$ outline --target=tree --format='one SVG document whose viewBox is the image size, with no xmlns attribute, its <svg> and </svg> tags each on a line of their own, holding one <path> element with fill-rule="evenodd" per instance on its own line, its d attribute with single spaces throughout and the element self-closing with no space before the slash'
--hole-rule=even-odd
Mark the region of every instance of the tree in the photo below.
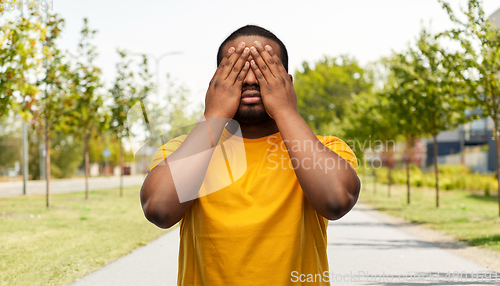
<svg viewBox="0 0 500 286">
<path fill-rule="evenodd" d="M 156 89 L 155 85 L 152 80 L 152 75 L 149 70 L 148 58 L 144 53 L 142 56 L 142 60 L 139 65 L 139 78 L 141 82 L 135 89 L 138 92 L 134 99 L 129 101 L 130 104 L 137 102 L 140 104 L 142 112 L 143 117 L 147 126 L 146 126 L 151 137 L 153 136 L 152 125 L 151 127 L 150 119 L 146 111 L 145 100 L 150 94 L 150 93 Z M 122 142 L 120 139 L 120 196 L 123 196 L 123 186 L 124 164 L 124 151 Z M 129 131 L 127 127 L 127 137 L 130 133 L 130 129 Z M 127 112 L 129 111 L 131 106 L 127 106 Z"/>
<path fill-rule="evenodd" d="M 343 56 L 336 58 L 325 57 L 323 60 L 316 63 L 312 70 L 306 62 L 303 63 L 304 72 L 296 71 L 294 78 L 294 84 L 297 94 L 297 102 L 299 113 L 305 120 L 315 133 L 322 134 L 334 134 L 340 131 L 339 125 L 342 121 L 353 94 L 357 94 L 370 91 L 372 86 L 369 73 L 359 66 L 356 60 L 347 56 Z"/>
<path fill-rule="evenodd" d="M 13 116 L 7 116 L 0 119 L 0 175 L 7 175 L 7 169 L 14 166 L 16 162 L 20 162 L 21 160 L 21 126 L 16 121 Z"/>
<path fill-rule="evenodd" d="M 407 204 L 410 204 L 411 199 L 410 192 L 410 188 L 411 184 L 410 179 L 411 163 L 413 162 L 415 153 L 416 145 L 419 140 L 419 137 L 415 134 L 410 133 L 412 132 L 405 132 L 405 147 L 403 155 L 403 159 L 405 166 L 407 178 Z"/>
<path fill-rule="evenodd" d="M 51 155 L 50 173 L 53 178 L 69 178 L 74 175 L 78 168 L 81 166 L 83 159 L 81 155 L 83 152 L 84 147 L 79 138 L 62 131 L 54 131 L 51 136 L 51 144 L 50 157 Z"/>
<path fill-rule="evenodd" d="M 128 136 L 129 132 L 127 122 L 127 114 L 131 107 L 142 100 L 138 95 L 137 83 L 135 81 L 135 75 L 131 68 L 132 61 L 125 50 L 117 50 L 121 60 L 116 64 L 117 74 L 114 84 L 110 92 L 113 96 L 114 102 L 111 108 L 112 117 L 110 127 L 116 135 L 120 144 L 120 166 L 121 170 L 120 187 L 120 196 L 123 195 L 123 146 L 123 139 Z"/>
<path fill-rule="evenodd" d="M 500 28 L 494 26 L 485 15 L 481 0 L 469 0 L 467 7 L 463 12 L 465 18 L 462 22 L 455 14 L 447 2 L 439 0 L 445 10 L 456 27 L 443 34 L 460 43 L 461 51 L 452 59 L 458 63 L 453 71 L 457 77 L 461 77 L 468 85 L 468 94 L 482 110 L 482 115 L 491 117 L 494 123 L 494 130 L 493 135 L 496 145 L 497 173 L 497 179 L 500 183 L 500 81 L 498 74 L 500 70 Z M 498 189 L 499 217 L 500 215 L 500 184 Z"/>
<path fill-rule="evenodd" d="M 465 87 L 462 80 L 455 76 L 454 70 L 459 63 L 450 59 L 454 58 L 453 54 L 442 49 L 435 38 L 424 27 L 421 31 L 415 48 L 409 47 L 408 52 L 398 56 L 397 64 L 392 65 L 393 72 L 400 82 L 397 90 L 401 93 L 402 97 L 397 96 L 397 101 L 401 103 L 398 108 L 404 108 L 404 110 L 413 110 L 417 118 L 407 117 L 412 119 L 405 126 L 409 124 L 418 124 L 416 131 L 426 135 L 432 135 L 434 147 L 434 161 L 436 184 L 436 207 L 439 207 L 439 179 L 437 135 L 442 131 L 455 129 L 460 124 L 466 121 L 465 111 L 467 104 L 465 97 Z M 407 137 L 412 134 L 408 132 Z"/>
<path fill-rule="evenodd" d="M 6 20 L 0 28 L 0 118 L 10 110 L 22 114 L 25 120 L 29 119 L 32 105 L 35 101 L 35 96 L 39 91 L 33 78 L 36 70 L 39 68 L 41 61 L 41 52 L 39 44 L 46 33 L 46 29 L 39 20 L 41 17 L 31 14 L 26 17 L 20 17 L 15 20 Z"/>
<path fill-rule="evenodd" d="M 204 108 L 202 104 L 197 106 L 193 106 L 190 100 L 190 91 L 182 85 L 176 84 L 174 82 L 168 74 L 167 77 L 167 92 L 165 96 L 167 103 L 163 108 L 159 108 L 165 113 L 157 115 L 160 117 L 165 117 L 168 126 L 168 131 L 172 132 L 173 130 L 194 124 L 202 117 Z M 171 134 L 171 137 L 181 134 Z M 167 130 L 162 130 L 163 133 Z"/>
<path fill-rule="evenodd" d="M 40 73 L 44 76 L 36 82 L 41 91 L 36 94 L 36 105 L 32 109 L 35 122 L 43 131 L 45 138 L 46 158 L 45 156 L 46 176 L 46 206 L 50 207 L 50 163 L 51 137 L 53 131 L 57 131 L 70 132 L 70 126 L 65 122 L 71 118 L 63 116 L 70 107 L 71 100 L 68 97 L 67 89 L 69 89 L 68 82 L 70 72 L 69 67 L 64 61 L 65 55 L 58 48 L 56 44 L 56 40 L 60 35 L 61 30 L 64 25 L 64 20 L 56 14 L 48 14 L 44 17 L 40 17 L 40 20 L 47 32 L 42 42 L 43 60 Z"/>
<path fill-rule="evenodd" d="M 399 125 L 394 124 L 398 119 L 391 110 L 390 101 L 386 91 L 381 90 L 373 93 L 363 93 L 353 96 L 353 102 L 346 112 L 345 122 L 343 125 L 343 136 L 350 139 L 346 142 L 354 142 L 351 147 L 356 153 L 359 159 L 365 154 L 359 154 L 364 151 L 367 147 L 380 154 L 388 168 L 388 196 L 390 196 L 391 186 L 392 182 L 391 177 L 391 171 L 394 166 L 394 150 L 396 141 L 400 132 Z M 375 178 L 374 186 L 376 186 L 376 177 Z M 372 166 L 374 170 L 375 174 L 375 166 Z"/>
<path fill-rule="evenodd" d="M 70 113 L 74 121 L 74 126 L 77 130 L 76 134 L 81 134 L 84 141 L 84 159 L 85 181 L 85 198 L 89 199 L 89 188 L 88 184 L 89 174 L 89 141 L 93 130 L 104 131 L 107 123 L 103 108 L 103 99 L 98 89 L 102 87 L 101 77 L 101 70 L 95 66 L 94 62 L 97 56 L 96 48 L 91 42 L 97 30 L 91 30 L 88 24 L 88 20 L 85 18 L 78 49 L 78 59 L 75 70 L 72 74 L 73 108 Z"/>
<path fill-rule="evenodd" d="M 410 204 L 410 166 L 414 152 L 415 146 L 419 138 L 424 135 L 421 123 L 422 123 L 420 112 L 417 108 L 421 95 L 415 85 L 419 85 L 417 76 L 413 70 L 408 52 L 397 54 L 396 52 L 390 59 L 385 60 L 387 66 L 390 71 L 388 77 L 387 85 L 388 95 L 391 103 L 390 112 L 398 117 L 393 124 L 397 125 L 401 135 L 405 141 L 405 148 L 403 158 L 407 175 L 407 204 Z"/>
<path fill-rule="evenodd" d="M 102 167 L 109 167 L 113 168 L 120 165 L 120 144 L 116 135 L 112 133 L 109 129 L 105 131 L 97 134 L 100 136 L 96 136 L 97 132 L 95 129 L 93 132 L 96 133 L 90 136 L 89 145 L 89 161 L 91 164 L 96 163 Z M 125 152 L 124 161 L 130 161 L 133 159 L 133 155 L 129 152 Z M 103 151 L 106 149 L 110 150 L 110 157 L 106 160 L 103 155 Z M 106 174 L 109 174 L 107 169 L 105 169 Z M 109 164 L 106 166 L 106 161 Z"/>
</svg>

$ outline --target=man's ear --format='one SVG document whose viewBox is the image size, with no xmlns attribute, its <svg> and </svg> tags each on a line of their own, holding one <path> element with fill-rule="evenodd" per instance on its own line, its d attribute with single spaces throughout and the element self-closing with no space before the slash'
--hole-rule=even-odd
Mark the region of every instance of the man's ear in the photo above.
<svg viewBox="0 0 500 286">
<path fill-rule="evenodd" d="M 293 83 L 293 76 L 290 74 L 287 75 L 289 76 L 292 83 Z"/>
</svg>

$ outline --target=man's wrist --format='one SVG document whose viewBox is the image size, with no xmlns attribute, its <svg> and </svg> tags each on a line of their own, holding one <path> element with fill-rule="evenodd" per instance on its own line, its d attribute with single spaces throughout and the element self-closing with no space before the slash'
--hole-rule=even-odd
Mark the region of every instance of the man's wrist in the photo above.
<svg viewBox="0 0 500 286">
<path fill-rule="evenodd" d="M 232 119 L 220 113 L 212 112 L 206 112 L 204 113 L 204 117 L 205 119 L 214 118 L 221 118 Z"/>
<path fill-rule="evenodd" d="M 278 123 L 283 121 L 287 121 L 292 119 L 301 118 L 300 114 L 299 113 L 296 109 L 292 109 L 288 110 L 283 110 L 279 112 L 278 112 L 272 116 L 274 120 Z"/>
</svg>

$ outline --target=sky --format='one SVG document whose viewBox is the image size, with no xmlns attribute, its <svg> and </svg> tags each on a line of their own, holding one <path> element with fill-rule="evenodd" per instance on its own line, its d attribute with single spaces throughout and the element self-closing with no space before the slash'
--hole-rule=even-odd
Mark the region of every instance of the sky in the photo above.
<svg viewBox="0 0 500 286">
<path fill-rule="evenodd" d="M 304 60 L 312 64 L 326 56 L 337 56 L 347 54 L 356 58 L 362 65 L 377 60 L 393 51 L 401 51 L 414 39 L 423 25 L 430 26 L 435 33 L 453 26 L 437 0 L 381 0 L 279 1 L 275 0 L 229 1 L 215 0 L 211 1 L 107 0 L 52 0 L 52 10 L 66 19 L 66 26 L 62 36 L 61 48 L 76 51 L 84 17 L 88 18 L 90 27 L 99 31 L 94 42 L 98 48 L 99 57 L 96 64 L 102 68 L 106 84 L 110 86 L 115 74 L 115 65 L 118 59 L 116 48 L 126 49 L 131 53 L 144 53 L 157 56 L 167 52 L 179 51 L 183 54 L 167 56 L 160 62 L 161 88 L 164 93 L 167 71 L 176 82 L 182 84 L 191 91 L 193 101 L 203 102 L 208 84 L 216 68 L 216 55 L 219 45 L 231 32 L 247 24 L 256 24 L 272 31 L 282 40 L 288 49 L 290 73 L 300 69 Z M 500 0 L 484 0 L 484 8 L 487 16 L 500 9 Z M 449 0 L 454 8 L 465 6 L 466 0 Z"/>
</svg>

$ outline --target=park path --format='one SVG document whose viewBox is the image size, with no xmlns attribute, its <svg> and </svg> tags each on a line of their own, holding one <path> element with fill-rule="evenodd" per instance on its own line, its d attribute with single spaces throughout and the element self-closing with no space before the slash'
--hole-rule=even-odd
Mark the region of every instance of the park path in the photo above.
<svg viewBox="0 0 500 286">
<path fill-rule="evenodd" d="M 328 227 L 328 253 L 330 269 L 331 285 L 500 285 L 500 274 L 454 254 L 446 249 L 460 247 L 460 243 L 449 242 L 440 244 L 441 248 L 437 247 L 435 241 L 429 241 L 406 230 L 409 223 L 390 221 L 377 211 L 365 205 L 359 203 L 352 211 L 340 220 L 331 222 Z M 145 246 L 91 274 L 75 282 L 72 286 L 129 285 L 146 285 L 150 286 L 161 285 L 176 285 L 179 238 L 179 229 L 178 227 Z M 478 273 L 494 276 L 488 281 L 478 281 Z M 462 273 L 461 277 L 456 273 Z"/>
<path fill-rule="evenodd" d="M 50 189 L 51 193 L 66 193 L 71 192 L 84 191 L 85 185 L 84 178 L 75 178 L 71 179 L 52 179 L 50 182 Z M 120 180 L 119 176 L 112 176 L 110 177 L 93 177 L 89 178 L 89 189 L 91 190 L 113 188 L 119 187 Z M 0 197 L 17 196 L 23 193 L 23 181 L 13 181 L 11 182 L 0 182 Z M 27 195 L 36 194 L 45 194 L 46 190 L 46 183 L 44 179 L 40 181 L 28 181 L 27 188 Z M 124 186 L 141 186 L 146 175 L 135 175 L 133 176 L 124 176 Z"/>
</svg>

